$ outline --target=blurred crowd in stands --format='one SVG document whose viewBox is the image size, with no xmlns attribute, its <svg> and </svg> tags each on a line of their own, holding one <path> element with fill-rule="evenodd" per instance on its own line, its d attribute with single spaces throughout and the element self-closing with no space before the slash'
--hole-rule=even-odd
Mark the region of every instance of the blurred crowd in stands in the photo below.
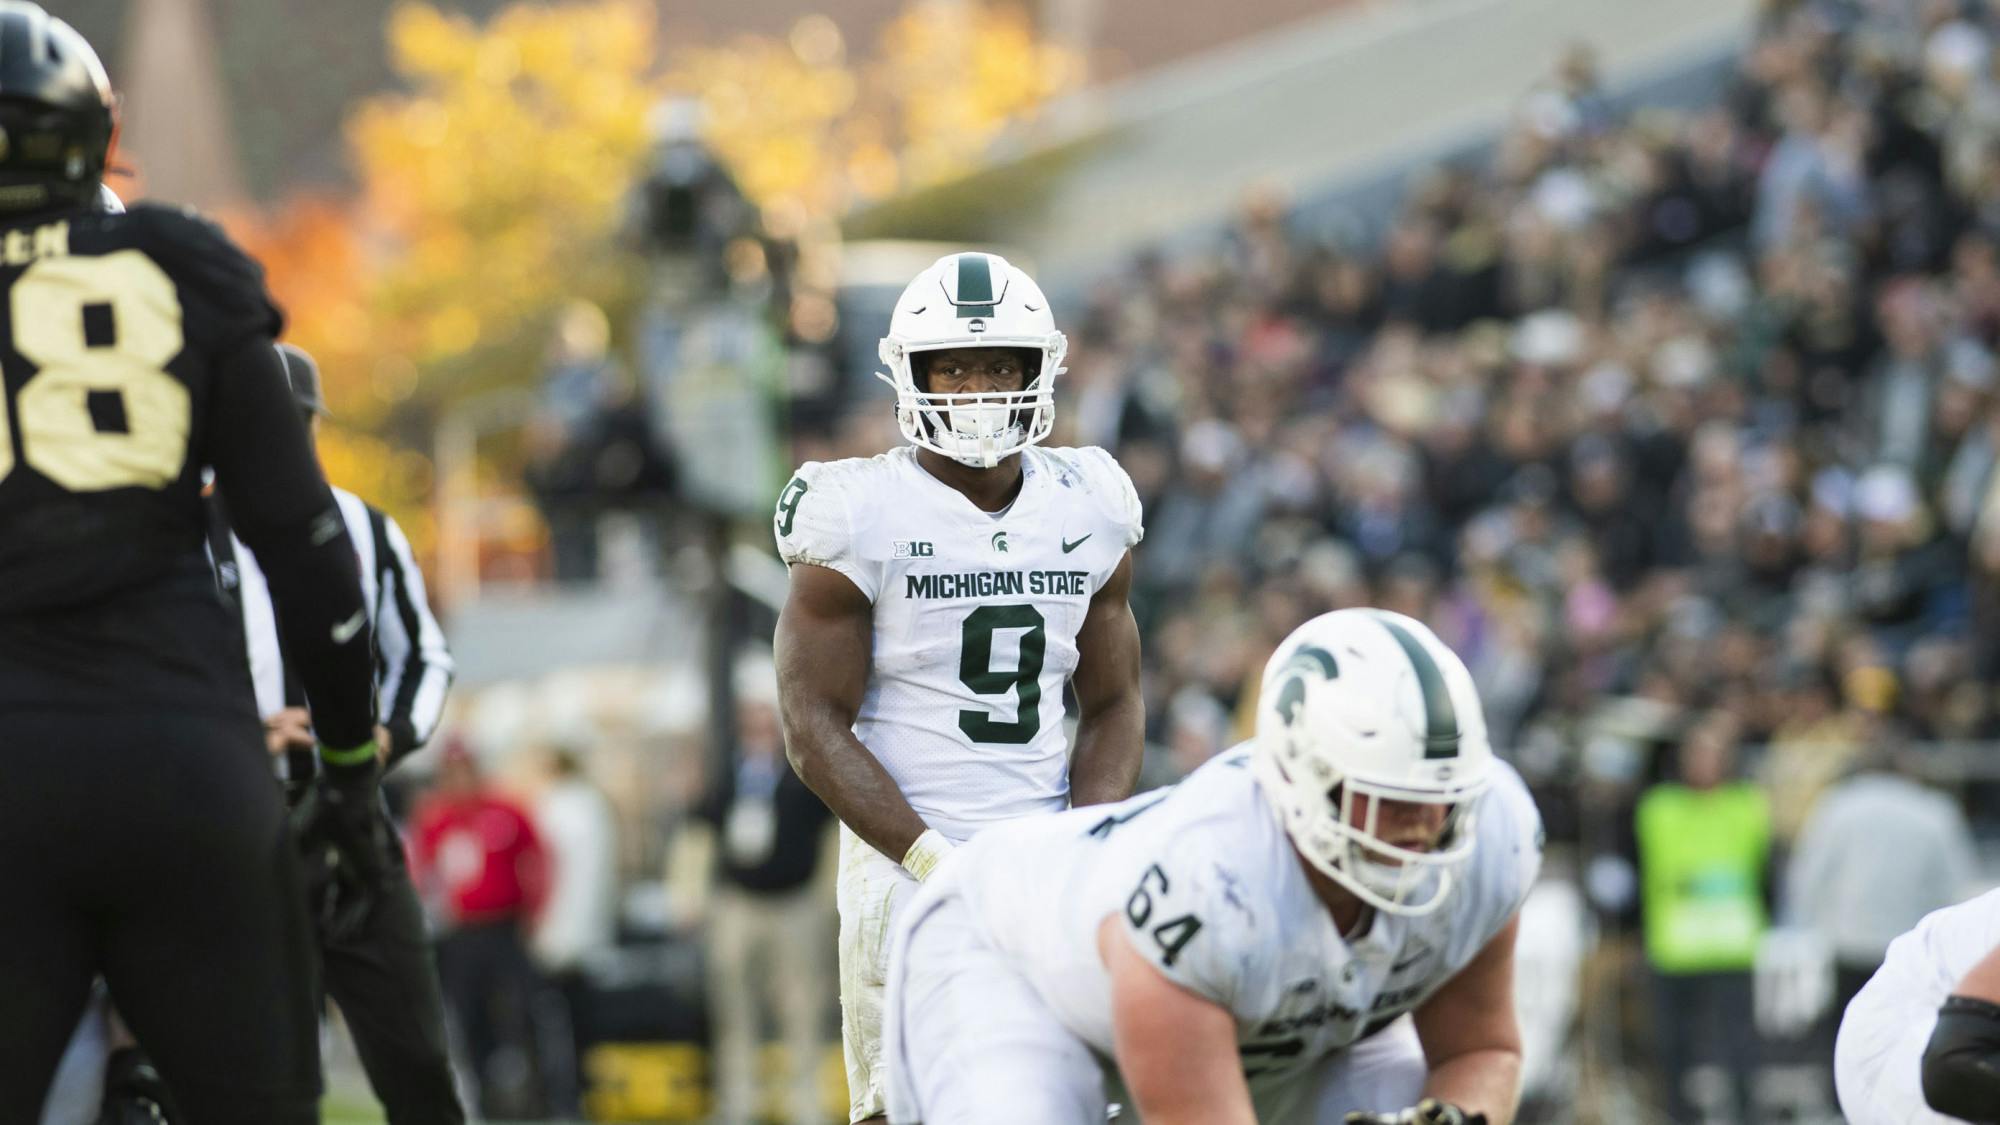
<svg viewBox="0 0 2000 1125">
<path fill-rule="evenodd" d="M 2000 328 L 2000 168 L 2000 96 L 1984 4 L 1776 4 L 1721 104 L 1700 112 L 1610 115 L 1581 54 L 1525 105 L 1484 166 L 1439 170 L 1419 180 L 1378 250 L 1317 241 L 1259 202 L 1214 253 L 1146 261 L 1098 286 L 1074 325 L 1067 440 L 1114 447 L 1148 504 L 1148 537 L 1138 556 L 1155 733 L 1168 746 L 1180 728 L 1234 733 L 1261 657 L 1290 624 L 1324 608 L 1372 600 L 1432 620 L 1478 672 L 1498 739 L 1546 777 L 1571 773 L 1594 716 L 1622 697 L 1684 712 L 1720 707 L 1788 764 L 1786 840 L 1815 788 L 1843 764 L 1806 747 L 1987 737 L 1995 732 L 2000 501 L 1994 347 Z"/>
</svg>

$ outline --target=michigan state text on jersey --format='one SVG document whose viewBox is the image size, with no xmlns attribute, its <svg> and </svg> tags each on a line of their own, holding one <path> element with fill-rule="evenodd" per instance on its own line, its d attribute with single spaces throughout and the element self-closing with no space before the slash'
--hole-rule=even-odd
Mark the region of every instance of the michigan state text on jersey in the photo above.
<svg viewBox="0 0 2000 1125">
<path fill-rule="evenodd" d="M 1101 1122 L 1109 1099 L 1135 1106 L 1146 1122 L 1340 1121 L 1349 1112 L 1398 1116 L 1426 1097 L 1442 1099 L 1435 1120 L 1508 1119 L 1517 1096 L 1519 1040 L 1511 997 L 1514 918 L 1540 866 L 1540 817 L 1516 773 L 1491 756 L 1471 679 L 1458 659 L 1417 621 L 1376 610 L 1345 610 L 1308 621 L 1280 646 L 1263 675 L 1255 744 L 1222 754 L 1177 785 L 1111 806 L 1009 824 L 979 837 L 913 899 L 894 938 L 886 1034 L 893 1122 Z"/>
<path fill-rule="evenodd" d="M 801 775 L 843 822 L 839 887 L 841 996 L 852 1121 L 879 1117 L 885 1108 L 879 1021 L 890 923 L 909 893 L 954 845 L 1007 818 L 1124 798 L 1135 783 L 1143 743 L 1136 628 L 1128 606 L 1131 549 L 1142 537 L 1140 504 L 1129 478 L 1102 449 L 1043 449 L 1053 418 L 1053 385 L 1067 349 L 1042 292 L 1027 275 L 993 254 L 967 253 L 945 257 L 918 275 L 900 298 L 881 349 L 906 447 L 881 456 L 803 465 L 779 497 L 773 528 L 792 583 L 776 640 L 788 755 Z M 1073 689 L 1079 710 L 1074 752 L 1064 729 L 1064 689 Z"/>
<path fill-rule="evenodd" d="M 30 2 L 0 3 L 0 352 L 0 750 L 7 776 L 0 800 L 0 892 L 9 910 L 0 940 L 0 1121 L 32 1120 L 95 976 L 101 974 L 192 1120 L 249 1124 L 316 1122 L 318 1066 L 310 941 L 290 833 L 268 768 L 235 630 L 206 569 L 200 477 L 209 465 L 235 501 L 244 538 L 263 556 L 323 744 L 373 758 L 371 644 L 363 621 L 354 553 L 292 405 L 272 339 L 281 324 L 256 266 L 209 224 L 175 208 L 105 211 L 99 199 L 115 126 L 115 102 L 102 66 L 83 37 Z"/>
</svg>

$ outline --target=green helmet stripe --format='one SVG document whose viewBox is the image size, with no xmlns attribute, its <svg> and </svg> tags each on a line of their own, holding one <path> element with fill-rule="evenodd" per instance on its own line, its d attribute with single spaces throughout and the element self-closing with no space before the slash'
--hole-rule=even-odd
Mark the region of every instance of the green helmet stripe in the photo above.
<svg viewBox="0 0 2000 1125">
<path fill-rule="evenodd" d="M 957 279 L 955 301 L 958 317 L 963 318 L 991 316 L 997 303 L 994 291 L 990 261 L 987 255 L 979 253 L 964 253 L 957 257 Z"/>
<path fill-rule="evenodd" d="M 1443 676 L 1431 654 L 1416 637 L 1391 618 L 1378 614 L 1377 619 L 1390 633 L 1411 663 L 1423 698 L 1427 724 L 1424 758 L 1429 759 L 1454 758 L 1458 756 L 1461 733 L 1453 702 Z"/>
</svg>

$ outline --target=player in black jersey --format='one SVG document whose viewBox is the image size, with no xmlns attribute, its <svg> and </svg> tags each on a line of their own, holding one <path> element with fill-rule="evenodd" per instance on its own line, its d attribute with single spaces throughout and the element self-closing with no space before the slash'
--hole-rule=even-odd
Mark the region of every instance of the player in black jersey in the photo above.
<svg viewBox="0 0 2000 1125">
<path fill-rule="evenodd" d="M 220 602 L 203 554 L 202 470 L 208 465 L 230 495 L 238 532 L 263 561 L 293 666 L 304 683 L 325 766 L 307 832 L 360 888 L 386 862 L 375 800 L 371 650 L 353 549 L 294 409 L 273 340 L 281 325 L 256 266 L 210 224 L 182 210 L 141 206 L 119 215 L 93 209 L 114 133 L 114 103 L 103 68 L 82 36 L 25 0 L 0 0 L 0 483 L 0 961 L 0 1125 L 32 1123 L 94 973 L 102 973 L 131 1028 L 147 1044 L 191 1125 L 316 1122 L 318 1082 L 312 949 L 295 854 L 248 686 L 239 632 Z"/>
</svg>

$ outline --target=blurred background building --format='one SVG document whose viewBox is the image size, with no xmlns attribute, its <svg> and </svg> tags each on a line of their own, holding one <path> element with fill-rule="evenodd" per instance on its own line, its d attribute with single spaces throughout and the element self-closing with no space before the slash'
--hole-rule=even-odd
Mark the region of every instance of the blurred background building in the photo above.
<svg viewBox="0 0 2000 1125">
<path fill-rule="evenodd" d="M 321 358 L 336 419 L 322 443 L 335 479 L 392 509 L 425 555 L 461 667 L 448 734 L 397 781 L 443 841 L 454 801 L 496 801 L 532 827 L 534 843 L 436 849 L 437 923 L 460 973 L 467 1074 L 507 1106 L 607 1120 L 804 1120 L 842 1105 L 830 976 L 759 971 L 794 928 L 831 923 L 817 816 L 773 769 L 759 664 L 786 581 L 769 543 L 768 509 L 792 464 L 885 449 L 897 439 L 873 355 L 895 293 L 947 245 L 1001 249 L 1039 276 L 1072 343 L 1055 440 L 1113 449 L 1148 509 L 1134 598 L 1144 637 L 1150 785 L 1172 781 L 1245 733 L 1264 655 L 1296 622 L 1325 609 L 1375 603 L 1423 618 L 1467 658 L 1500 747 L 1531 782 L 1550 830 L 1550 861 L 1523 924 L 1529 1121 L 1831 1121 L 1828 1021 L 1896 928 L 1993 882 L 2000 829 L 2000 384 L 2000 10 L 1986 0 L 1261 0 L 1224 6 L 1113 0 L 851 0 L 814 8 L 743 0 L 321 5 L 244 0 L 69 0 L 57 6 L 119 63 L 130 190 L 211 206 L 267 264 L 298 339 Z M 340 1111 L 370 1121 L 352 1072 L 335 1068 Z M 1852 824 L 1887 821 L 1899 846 L 1858 848 Z M 1729 823 L 1692 848 L 1684 825 Z M 498 858 L 526 880 L 479 879 Z"/>
</svg>

